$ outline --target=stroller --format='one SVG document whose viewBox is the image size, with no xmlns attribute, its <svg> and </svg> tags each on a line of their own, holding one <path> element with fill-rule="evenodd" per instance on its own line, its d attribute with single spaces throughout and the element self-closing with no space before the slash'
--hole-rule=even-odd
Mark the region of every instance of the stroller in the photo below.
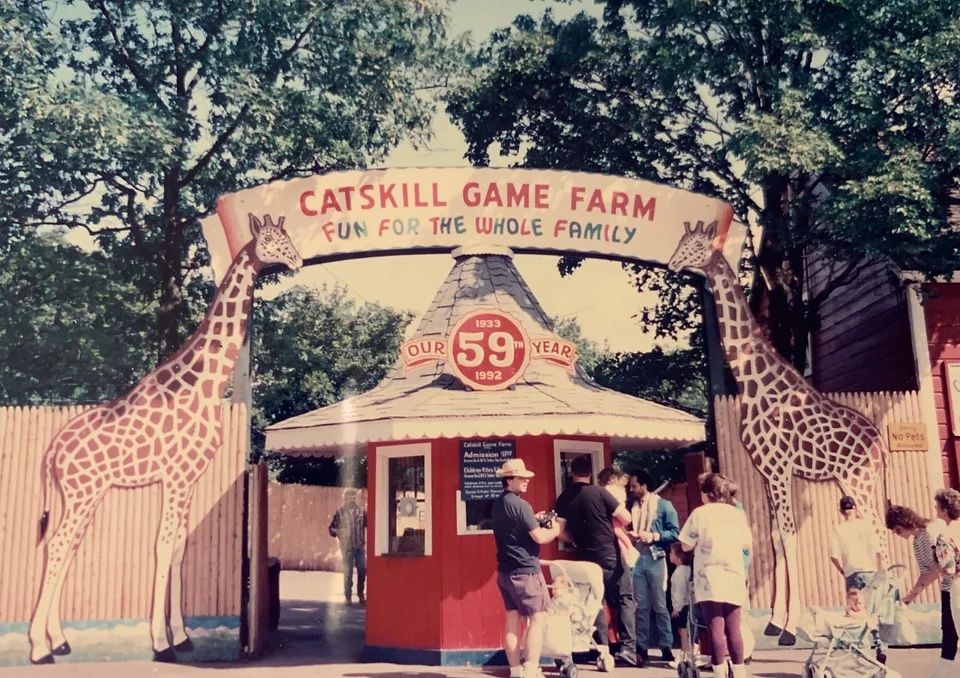
<svg viewBox="0 0 960 678">
<path fill-rule="evenodd" d="M 541 561 L 541 565 L 548 568 L 552 583 L 547 587 L 551 593 L 551 606 L 544 635 L 543 656 L 554 658 L 562 678 L 576 678 L 579 669 L 573 661 L 573 653 L 587 652 L 598 648 L 593 636 L 597 616 L 603 608 L 603 577 L 601 568 L 596 564 L 587 562 L 558 560 L 554 561 Z M 596 662 L 598 670 L 608 672 L 614 669 L 614 657 L 608 653 L 601 653 Z"/>
<path fill-rule="evenodd" d="M 848 676 L 860 678 L 901 678 L 899 673 L 887 667 L 875 657 L 881 631 L 892 623 L 901 604 L 900 581 L 896 573 L 904 569 L 904 565 L 896 565 L 885 571 L 877 572 L 863 591 L 865 598 L 863 614 L 848 618 L 843 613 L 831 612 L 816 608 L 811 609 L 814 619 L 813 628 L 801 629 L 814 645 L 802 671 L 803 678 L 844 678 Z"/>
</svg>

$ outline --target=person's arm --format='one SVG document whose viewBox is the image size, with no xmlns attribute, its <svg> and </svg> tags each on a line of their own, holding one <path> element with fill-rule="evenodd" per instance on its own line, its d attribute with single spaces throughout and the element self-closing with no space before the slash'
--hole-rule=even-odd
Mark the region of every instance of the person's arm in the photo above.
<svg viewBox="0 0 960 678">
<path fill-rule="evenodd" d="M 561 528 L 558 521 L 555 520 L 551 527 L 538 527 L 529 531 L 531 538 L 538 544 L 546 544 L 557 538 L 561 532 Z"/>
<path fill-rule="evenodd" d="M 844 576 L 844 570 L 841 555 L 841 550 L 839 536 L 835 530 L 832 536 L 831 545 L 830 561 L 839 572 Z"/>
<path fill-rule="evenodd" d="M 538 544 L 546 544 L 556 538 L 560 530 L 559 524 L 555 520 L 550 528 L 541 527 L 530 505 L 525 500 L 520 500 L 521 502 L 519 518 L 533 540 Z"/>
<path fill-rule="evenodd" d="M 558 517 L 555 521 L 559 529 L 558 538 L 561 542 L 572 545 L 576 545 L 572 537 L 566 529 L 566 520 Z"/>
<path fill-rule="evenodd" d="M 671 502 L 661 498 L 660 500 L 661 512 L 660 528 L 658 532 L 654 532 L 653 537 L 653 545 L 665 550 L 669 548 L 670 544 L 678 540 L 679 532 L 679 521 L 677 511 Z"/>
<path fill-rule="evenodd" d="M 618 504 L 616 508 L 613 513 L 613 518 L 619 521 L 622 525 L 629 526 L 631 522 L 631 517 L 629 513 L 626 509 L 622 504 Z"/>
<path fill-rule="evenodd" d="M 935 568 L 921 573 L 916 582 L 909 592 L 903 597 L 903 604 L 910 604 L 932 583 L 940 579 L 940 572 Z"/>
</svg>

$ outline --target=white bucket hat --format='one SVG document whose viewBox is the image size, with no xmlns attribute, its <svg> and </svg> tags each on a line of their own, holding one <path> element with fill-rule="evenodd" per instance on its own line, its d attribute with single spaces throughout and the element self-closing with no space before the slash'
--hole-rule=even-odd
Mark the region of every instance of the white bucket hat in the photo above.
<svg viewBox="0 0 960 678">
<path fill-rule="evenodd" d="M 527 470 L 523 459 L 508 459 L 496 472 L 496 477 L 511 477 L 532 478 L 535 474 L 531 471 Z"/>
</svg>

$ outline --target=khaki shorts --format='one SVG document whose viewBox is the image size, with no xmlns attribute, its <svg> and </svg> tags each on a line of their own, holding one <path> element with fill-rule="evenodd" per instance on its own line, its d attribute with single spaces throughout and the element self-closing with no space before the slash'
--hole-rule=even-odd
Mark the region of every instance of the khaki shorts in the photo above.
<svg viewBox="0 0 960 678">
<path fill-rule="evenodd" d="M 509 574 L 497 571 L 497 583 L 507 611 L 517 611 L 523 616 L 530 616 L 537 613 L 547 611 L 549 604 L 549 593 L 542 573 L 517 573 Z"/>
</svg>

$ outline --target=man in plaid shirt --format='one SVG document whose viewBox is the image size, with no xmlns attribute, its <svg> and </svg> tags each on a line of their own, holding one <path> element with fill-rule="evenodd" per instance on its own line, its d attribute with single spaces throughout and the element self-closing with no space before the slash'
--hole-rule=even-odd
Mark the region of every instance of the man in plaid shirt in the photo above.
<svg viewBox="0 0 960 678">
<path fill-rule="evenodd" d="M 357 587 L 359 604 L 365 604 L 364 588 L 366 571 L 365 554 L 365 540 L 367 521 L 366 510 L 356 502 L 356 489 L 348 488 L 343 493 L 344 503 L 333 515 L 329 528 L 330 535 L 339 539 L 344 571 L 344 592 L 346 604 L 352 605 L 352 583 L 354 566 L 357 571 Z"/>
</svg>

